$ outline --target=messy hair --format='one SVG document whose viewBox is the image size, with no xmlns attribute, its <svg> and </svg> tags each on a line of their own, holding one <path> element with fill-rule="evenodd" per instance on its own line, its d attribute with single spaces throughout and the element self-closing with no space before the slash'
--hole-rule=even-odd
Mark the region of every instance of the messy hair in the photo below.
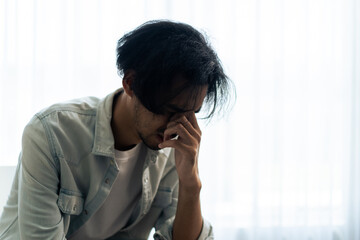
<svg viewBox="0 0 360 240">
<path fill-rule="evenodd" d="M 191 26 L 187 24 L 164 20 L 148 21 L 134 30 L 126 34 L 118 40 L 117 49 L 117 68 L 120 75 L 124 74 L 129 70 L 135 71 L 135 80 L 132 82 L 131 87 L 139 101 L 150 111 L 156 114 L 163 114 L 165 104 L 175 97 L 184 89 L 195 89 L 200 86 L 208 86 L 207 93 L 205 97 L 204 102 L 207 107 L 207 114 L 205 118 L 211 118 L 216 111 L 227 102 L 229 95 L 229 85 L 230 81 L 224 72 L 220 61 L 217 55 L 206 39 L 205 36 Z M 186 83 L 174 91 L 170 91 L 173 85 L 177 75 L 187 80 Z"/>
</svg>

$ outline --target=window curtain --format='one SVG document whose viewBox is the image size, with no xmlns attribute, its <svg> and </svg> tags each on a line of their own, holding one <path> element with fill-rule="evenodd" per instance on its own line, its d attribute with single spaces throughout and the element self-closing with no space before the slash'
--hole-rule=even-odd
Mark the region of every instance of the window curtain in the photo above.
<svg viewBox="0 0 360 240">
<path fill-rule="evenodd" d="M 232 108 L 209 122 L 199 120 L 203 133 L 199 163 L 203 186 L 201 196 L 203 214 L 213 225 L 216 239 L 347 240 L 360 238 L 360 14 L 360 3 L 356 0 L 196 0 L 113 1 L 87 0 L 0 0 L 0 167 L 15 166 L 21 146 L 21 136 L 24 126 L 37 111 L 56 102 L 89 95 L 103 97 L 121 86 L 121 80 L 116 71 L 115 52 L 116 42 L 122 35 L 148 20 L 157 19 L 169 19 L 188 23 L 206 33 L 211 43 L 218 53 L 227 74 L 233 81 L 236 92 Z M 9 193 L 0 191 L 3 196 Z"/>
</svg>

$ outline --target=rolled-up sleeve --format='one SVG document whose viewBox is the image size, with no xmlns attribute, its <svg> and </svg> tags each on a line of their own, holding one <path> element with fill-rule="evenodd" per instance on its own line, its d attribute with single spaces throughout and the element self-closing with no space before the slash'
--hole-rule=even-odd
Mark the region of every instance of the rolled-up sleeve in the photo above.
<svg viewBox="0 0 360 240">
<path fill-rule="evenodd" d="M 172 239 L 172 231 L 173 221 L 175 217 L 169 219 L 162 224 L 155 233 L 154 235 L 154 239 L 159 240 L 168 240 Z M 207 220 L 203 219 L 203 224 L 201 232 L 199 236 L 198 240 L 212 240 L 214 239 L 213 230 L 211 225 Z"/>
</svg>

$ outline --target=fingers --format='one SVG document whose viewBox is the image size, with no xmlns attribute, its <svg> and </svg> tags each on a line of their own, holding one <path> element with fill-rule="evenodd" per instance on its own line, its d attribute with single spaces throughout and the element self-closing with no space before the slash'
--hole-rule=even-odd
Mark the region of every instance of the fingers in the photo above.
<svg viewBox="0 0 360 240">
<path fill-rule="evenodd" d="M 161 148 L 165 148 L 169 147 L 174 148 L 180 151 L 181 152 L 185 152 L 190 150 L 192 148 L 189 145 L 182 142 L 178 140 L 175 140 L 171 139 L 166 141 L 165 141 L 159 144 L 160 149 Z"/>
<path fill-rule="evenodd" d="M 194 138 L 192 136 L 185 127 L 185 126 L 180 123 L 176 123 L 174 124 L 173 124 L 164 131 L 164 141 L 166 141 L 172 139 L 176 136 L 177 136 L 177 139 L 182 139 L 182 140 Z"/>
<path fill-rule="evenodd" d="M 180 134 L 181 132 L 187 133 L 194 137 L 199 141 L 200 141 L 201 137 L 201 132 L 198 126 L 195 115 L 192 111 L 193 116 L 190 112 L 185 115 L 183 114 L 174 115 L 174 116 L 168 124 L 167 127 L 168 129 L 173 128 L 179 130 L 179 133 L 174 133 L 181 137 Z M 197 128 L 196 128 L 188 118 L 187 116 L 194 117 L 194 118 Z M 183 131 L 183 127 L 182 129 L 183 126 L 186 130 L 186 132 Z M 165 138 L 164 140 L 169 140 Z"/>
<path fill-rule="evenodd" d="M 177 149 L 180 148 L 184 148 L 184 146 L 191 146 L 196 149 L 199 146 L 201 138 L 201 129 L 196 129 L 192 123 L 195 122 L 195 125 L 198 127 L 195 115 L 193 112 L 190 112 L 185 114 L 177 114 L 172 117 L 170 122 L 167 124 L 167 128 L 164 132 L 164 141 L 158 146 L 161 148 L 169 147 L 173 147 Z M 188 118 L 192 119 L 192 122 L 191 122 Z M 176 139 L 174 138 L 176 135 Z"/>
<path fill-rule="evenodd" d="M 201 134 L 201 131 L 196 118 L 195 113 L 196 112 L 189 112 L 187 115 L 189 122 L 193 125 L 196 130 L 200 131 Z"/>
</svg>

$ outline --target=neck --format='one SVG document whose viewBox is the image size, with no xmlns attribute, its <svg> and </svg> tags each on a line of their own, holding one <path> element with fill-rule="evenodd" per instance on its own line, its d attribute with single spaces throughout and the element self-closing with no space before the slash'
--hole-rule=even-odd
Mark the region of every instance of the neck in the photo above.
<svg viewBox="0 0 360 240">
<path fill-rule="evenodd" d="M 128 100 L 128 96 L 122 91 L 114 97 L 112 113 L 111 126 L 114 138 L 115 144 L 115 149 L 122 151 L 128 150 L 132 148 L 141 141 L 138 136 L 133 119 L 133 108 Z"/>
</svg>

